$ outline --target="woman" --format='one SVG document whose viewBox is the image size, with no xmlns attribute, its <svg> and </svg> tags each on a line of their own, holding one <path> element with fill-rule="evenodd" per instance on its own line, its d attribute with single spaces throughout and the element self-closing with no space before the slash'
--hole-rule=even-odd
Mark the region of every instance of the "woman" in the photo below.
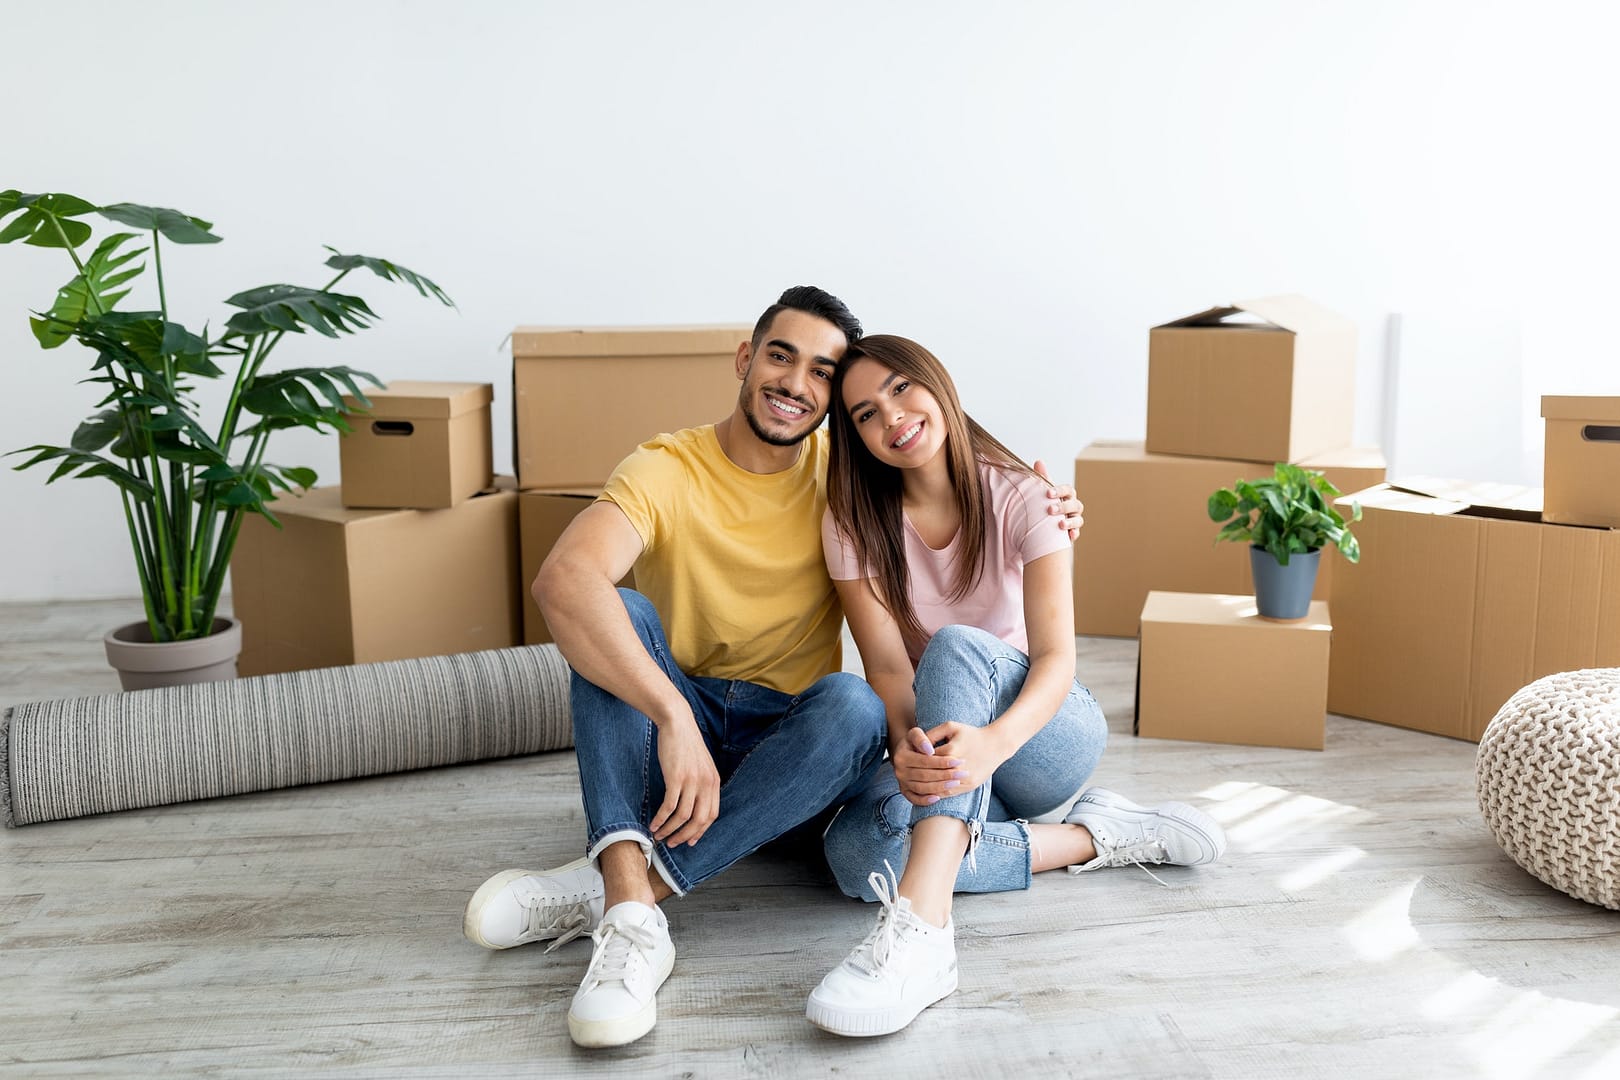
<svg viewBox="0 0 1620 1080">
<path fill-rule="evenodd" d="M 1047 488 L 1022 461 L 963 412 L 949 374 L 930 352 L 908 339 L 877 334 L 851 344 L 832 385 L 828 510 L 822 529 L 826 559 L 871 684 L 886 706 L 891 759 L 869 789 L 844 807 L 826 833 L 827 857 L 845 893 L 882 902 L 875 928 L 810 995 L 806 1017 L 824 1029 L 843 1035 L 878 1035 L 898 1030 L 956 987 L 952 893 L 1027 888 L 1031 873 L 1068 865 L 1075 872 L 1142 863 L 1200 864 L 1218 859 L 1226 844 L 1220 827 L 1205 814 L 1179 802 L 1148 810 L 1100 788 L 1079 792 L 1102 754 L 1107 725 L 1091 693 L 1076 682 L 1069 538 L 1047 517 Z"/>
</svg>

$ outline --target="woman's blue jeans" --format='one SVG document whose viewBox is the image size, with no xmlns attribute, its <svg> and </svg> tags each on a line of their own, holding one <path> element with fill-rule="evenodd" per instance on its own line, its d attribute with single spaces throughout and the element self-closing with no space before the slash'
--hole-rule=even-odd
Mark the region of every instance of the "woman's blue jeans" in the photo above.
<svg viewBox="0 0 1620 1080">
<path fill-rule="evenodd" d="M 680 894 L 867 786 L 881 761 L 885 740 L 885 713 L 881 701 L 862 678 L 842 672 L 825 676 L 799 695 L 790 695 L 749 682 L 688 676 L 675 665 L 660 620 L 651 602 L 633 590 L 619 589 L 633 625 L 649 654 L 688 701 L 722 780 L 718 817 L 696 844 L 672 848 L 653 840 L 649 825 L 666 795 L 658 759 L 657 728 L 645 715 L 575 673 L 571 680 L 571 706 L 577 758 L 589 831 L 587 849 L 592 858 L 614 841 L 634 840 L 655 854 L 660 874 Z"/>
<path fill-rule="evenodd" d="M 1027 821 L 1065 806 L 1081 790 L 1102 755 L 1107 735 L 1106 721 L 1090 691 L 1076 682 L 1056 715 L 978 788 L 924 807 L 915 806 L 902 795 L 891 764 L 885 761 L 866 788 L 843 806 L 823 837 L 827 859 L 842 891 L 860 899 L 875 901 L 867 876 L 888 861 L 898 874 L 904 863 L 911 826 L 926 817 L 946 815 L 968 823 L 972 858 L 964 858 L 955 887 L 956 892 L 996 892 L 1028 888 L 1031 880 L 1031 844 Z M 950 720 L 983 728 L 1014 703 L 1029 671 L 1029 657 L 987 632 L 968 626 L 947 626 L 934 634 L 917 666 L 914 681 L 917 725 L 926 730 Z"/>
</svg>

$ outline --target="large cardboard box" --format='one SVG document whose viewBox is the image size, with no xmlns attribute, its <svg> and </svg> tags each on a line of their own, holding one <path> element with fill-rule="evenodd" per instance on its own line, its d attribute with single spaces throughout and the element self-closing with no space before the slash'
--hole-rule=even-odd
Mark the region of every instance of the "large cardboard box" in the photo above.
<svg viewBox="0 0 1620 1080">
<path fill-rule="evenodd" d="M 1541 413 L 1545 420 L 1544 507 L 1543 520 L 1554 523 L 1620 527 L 1620 397 L 1568 396 L 1543 396 Z"/>
<path fill-rule="evenodd" d="M 353 430 L 340 438 L 341 498 L 346 507 L 435 509 L 453 507 L 491 486 L 493 477 L 490 406 L 494 391 L 489 383 L 411 381 L 400 380 L 366 394 L 373 404 L 369 413 L 344 414 Z M 346 394 L 344 401 L 350 408 L 358 407 L 355 397 Z"/>
<path fill-rule="evenodd" d="M 271 507 L 283 526 L 278 530 L 256 515 L 245 518 L 232 562 L 233 611 L 243 624 L 243 648 L 238 667 L 241 675 L 250 675 L 507 647 L 522 641 L 516 491 L 509 488 L 475 497 L 454 508 L 437 510 L 372 510 L 343 508 L 338 488 L 330 487 L 278 499 Z"/>
<path fill-rule="evenodd" d="M 1149 594 L 1141 612 L 1135 729 L 1139 736 L 1310 749 L 1323 749 L 1332 626 L 1327 603 L 1313 600 L 1305 619 L 1285 622 L 1260 618 L 1252 596 L 1155 592 Z"/>
<path fill-rule="evenodd" d="M 734 367 L 738 346 L 750 337 L 752 326 L 739 324 L 718 326 L 621 327 L 572 328 L 520 327 L 513 332 L 515 461 L 521 489 L 601 488 L 616 465 L 636 446 L 657 434 L 721 420 L 733 409 L 740 389 Z"/>
<path fill-rule="evenodd" d="M 1217 488 L 1269 474 L 1269 467 L 1255 463 L 1146 453 L 1140 441 L 1102 440 L 1090 444 L 1076 459 L 1074 484 L 1085 507 L 1085 522 L 1075 543 L 1074 598 L 1078 634 L 1134 637 L 1146 595 L 1153 590 L 1194 593 L 1251 594 L 1254 590 L 1246 545 L 1214 542 L 1219 527 L 1206 516 L 1207 497 Z M 1368 448 L 1334 451 L 1299 463 L 1322 473 L 1346 495 L 1380 483 L 1385 479 L 1385 460 L 1379 449 Z M 1322 557 L 1314 598 L 1329 599 L 1342 556 L 1329 550 Z"/>
<path fill-rule="evenodd" d="M 1351 445 L 1355 382 L 1356 329 L 1353 323 L 1297 295 L 1258 299 L 1215 308 L 1151 329 L 1149 347 L 1149 383 L 1146 448 L 1152 452 L 1266 462 L 1293 461 Z"/>
<path fill-rule="evenodd" d="M 1534 679 L 1556 672 L 1620 664 L 1620 531 L 1543 523 L 1539 514 L 1540 490 L 1413 479 L 1360 494 L 1365 516 L 1356 531 L 1363 551 L 1359 564 L 1339 567 L 1334 584 L 1335 637 L 1328 706 L 1335 713 L 1476 741 L 1507 698 Z"/>
<path fill-rule="evenodd" d="M 521 492 L 519 500 L 519 526 L 521 542 L 521 569 L 524 643 L 530 645 L 549 643 L 554 639 L 532 594 L 531 587 L 545 559 L 558 539 L 577 515 L 594 502 L 599 491 L 588 489 Z M 622 587 L 635 588 L 633 571 L 617 584 Z"/>
</svg>

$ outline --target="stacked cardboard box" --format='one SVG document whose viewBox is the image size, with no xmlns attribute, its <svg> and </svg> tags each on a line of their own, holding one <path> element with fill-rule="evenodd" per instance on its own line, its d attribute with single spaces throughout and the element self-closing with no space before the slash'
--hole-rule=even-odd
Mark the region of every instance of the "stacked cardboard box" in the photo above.
<svg viewBox="0 0 1620 1080">
<path fill-rule="evenodd" d="M 1194 593 L 1253 594 L 1249 557 L 1242 544 L 1214 542 L 1217 528 L 1206 515 L 1207 498 L 1215 489 L 1268 472 L 1268 467 L 1251 462 L 1147 453 L 1141 441 L 1096 440 L 1075 461 L 1075 486 L 1086 506 L 1086 521 L 1075 544 L 1075 611 L 1079 634 L 1135 637 L 1145 598 L 1151 590 Z M 1382 452 L 1370 448 L 1336 450 L 1299 462 L 1322 473 L 1342 492 L 1355 492 L 1383 481 L 1386 472 Z M 1329 600 L 1339 557 L 1322 558 L 1314 597 Z"/>
<path fill-rule="evenodd" d="M 1340 491 L 1350 493 L 1383 481 L 1386 462 L 1377 448 L 1351 448 L 1356 330 L 1351 322 L 1298 296 L 1280 296 L 1217 307 L 1150 330 L 1147 441 L 1100 440 L 1077 455 L 1074 481 L 1088 518 L 1075 544 L 1075 594 L 1076 630 L 1084 635 L 1135 636 L 1144 599 L 1151 590 L 1240 594 L 1252 591 L 1247 553 L 1240 544 L 1218 544 L 1204 507 L 1214 489 L 1267 474 L 1277 461 L 1291 461 L 1323 472 Z M 1336 559 L 1324 559 L 1314 597 L 1330 599 Z"/>
<path fill-rule="evenodd" d="M 506 647 L 521 640 L 516 489 L 510 479 L 492 477 L 489 384 L 398 382 L 371 394 L 372 409 L 346 415 L 353 430 L 340 444 L 341 485 L 280 498 L 271 507 L 280 527 L 254 515 L 244 520 L 232 562 L 233 609 L 244 624 L 240 674 L 249 675 Z"/>
<path fill-rule="evenodd" d="M 1338 567 L 1324 557 L 1309 615 L 1300 626 L 1273 625 L 1254 614 L 1248 555 L 1241 544 L 1218 544 L 1206 508 L 1210 494 L 1237 481 L 1269 475 L 1276 462 L 1288 461 L 1322 472 L 1340 491 L 1357 491 L 1384 479 L 1384 459 L 1377 449 L 1351 449 L 1356 335 L 1353 323 L 1299 296 L 1280 296 L 1217 307 L 1151 329 L 1146 443 L 1107 440 L 1089 445 L 1075 460 L 1075 487 L 1088 508 L 1075 551 L 1075 612 L 1080 634 L 1140 635 L 1138 721 L 1140 734 L 1320 748 L 1327 687 L 1328 599 Z M 1263 717 L 1221 708 L 1198 673 L 1232 667 L 1287 673 L 1289 713 Z"/>
<path fill-rule="evenodd" d="M 553 639 L 528 589 L 548 553 L 572 519 L 592 503 L 618 463 L 638 445 L 660 433 L 719 420 L 730 412 L 739 390 L 734 360 L 752 328 L 745 324 L 711 326 L 625 327 L 519 327 L 512 334 L 515 457 L 520 495 L 523 640 L 532 645 Z M 633 572 L 621 584 L 633 586 Z"/>
</svg>

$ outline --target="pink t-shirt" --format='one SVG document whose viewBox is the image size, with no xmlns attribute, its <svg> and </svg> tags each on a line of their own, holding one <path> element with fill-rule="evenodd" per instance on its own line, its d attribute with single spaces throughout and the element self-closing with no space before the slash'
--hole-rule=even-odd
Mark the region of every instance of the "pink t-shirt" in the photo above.
<svg viewBox="0 0 1620 1080">
<path fill-rule="evenodd" d="M 948 599 L 954 591 L 961 543 L 960 531 L 941 551 L 928 548 L 909 520 L 904 520 L 906 555 L 910 577 L 910 595 L 918 620 L 929 637 L 946 625 L 971 625 L 984 630 L 1026 653 L 1029 649 L 1023 605 L 1023 568 L 1027 563 L 1070 546 L 1069 536 L 1049 513 L 1048 484 L 1035 477 L 980 462 L 980 473 L 987 504 L 987 533 L 984 546 L 984 572 L 969 594 L 953 602 Z M 860 580 L 873 575 L 857 563 L 854 548 L 836 528 L 830 510 L 822 518 L 823 549 L 830 577 L 835 580 Z M 907 634 L 906 646 L 913 665 L 919 661 L 928 638 L 915 641 Z"/>
</svg>

